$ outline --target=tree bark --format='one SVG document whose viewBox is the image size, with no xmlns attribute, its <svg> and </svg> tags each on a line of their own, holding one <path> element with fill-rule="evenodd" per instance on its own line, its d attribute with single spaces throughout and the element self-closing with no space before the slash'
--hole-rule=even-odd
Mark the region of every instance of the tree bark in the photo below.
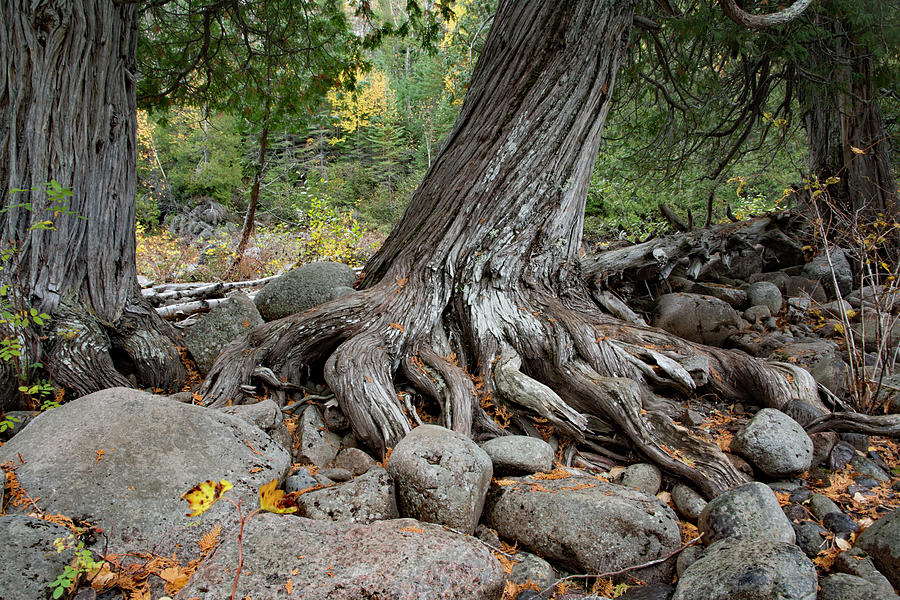
<svg viewBox="0 0 900 600">
<path fill-rule="evenodd" d="M 656 391 L 707 392 L 779 407 L 798 396 L 817 403 L 811 378 L 793 369 L 772 368 L 745 355 L 692 344 L 651 328 L 627 324 L 600 312 L 583 279 L 579 259 L 586 194 L 619 63 L 629 39 L 633 9 L 632 0 L 507 0 L 500 4 L 457 121 L 395 229 L 363 271 L 361 292 L 261 327 L 225 348 L 201 389 L 205 399 L 215 405 L 244 401 L 240 388 L 261 364 L 285 381 L 299 381 L 308 367 L 322 365 L 326 380 L 358 437 L 374 449 L 391 447 L 409 431 L 416 419 L 398 396 L 392 381 L 401 374 L 441 408 L 441 424 L 467 435 L 491 437 L 504 433 L 488 413 L 502 404 L 526 421 L 547 422 L 574 440 L 597 440 L 599 423 L 624 434 L 638 451 L 712 496 L 744 480 L 718 448 L 653 412 L 652 403 Z"/>
<path fill-rule="evenodd" d="M 871 52 L 857 40 L 858 33 L 848 28 L 839 8 L 832 8 L 815 15 L 819 27 L 827 35 L 808 44 L 808 62 L 804 70 L 824 79 L 806 78 L 799 88 L 805 111 L 805 125 L 808 137 L 808 171 L 823 184 L 832 177 L 840 180 L 829 186 L 831 208 L 850 220 L 841 226 L 854 226 L 858 217 L 873 217 L 878 213 L 895 215 L 897 210 L 897 183 L 891 167 L 889 141 L 873 81 L 873 60 Z"/>
<path fill-rule="evenodd" d="M 8 0 L 0 6 L 0 198 L 6 210 L 0 219 L 0 239 L 16 247 L 16 267 L 0 273 L 5 283 L 14 285 L 31 305 L 53 316 L 51 331 L 42 348 L 48 370 L 57 383 L 81 394 L 110 385 L 128 385 L 128 380 L 116 370 L 109 351 L 123 351 L 139 369 L 144 384 L 167 389 L 178 384 L 184 375 L 169 326 L 143 305 L 136 280 L 135 244 L 136 130 L 135 82 L 138 7 L 133 3 L 120 3 L 109 0 Z M 62 212 L 48 201 L 45 185 L 53 179 L 72 191 Z M 53 222 L 53 229 L 34 228 L 41 221 Z"/>
</svg>

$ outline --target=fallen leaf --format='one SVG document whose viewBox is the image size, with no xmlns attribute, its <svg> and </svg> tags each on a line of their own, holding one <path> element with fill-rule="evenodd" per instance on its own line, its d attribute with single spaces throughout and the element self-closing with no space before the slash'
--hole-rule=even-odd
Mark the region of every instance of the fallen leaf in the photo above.
<svg viewBox="0 0 900 600">
<path fill-rule="evenodd" d="M 295 494 L 286 494 L 284 490 L 277 489 L 278 480 L 277 478 L 264 485 L 259 488 L 260 508 L 263 510 L 280 514 L 297 512 L 298 508 Z"/>
<path fill-rule="evenodd" d="M 181 498 L 187 501 L 192 512 L 187 514 L 187 516 L 198 516 L 207 510 L 222 497 L 224 493 L 234 486 L 228 481 L 224 479 L 217 483 L 211 480 L 199 483 L 183 494 Z"/>
<path fill-rule="evenodd" d="M 166 568 L 159 572 L 158 576 L 166 582 L 165 589 L 166 593 L 170 595 L 176 594 L 179 590 L 185 586 L 193 573 L 193 569 L 182 567 L 177 565 Z"/>
<path fill-rule="evenodd" d="M 286 590 L 289 595 L 292 594 L 293 590 L 293 584 L 291 579 L 288 579 L 285 584 L 284 586 Z"/>
<path fill-rule="evenodd" d="M 218 542 L 218 538 L 222 529 L 220 525 L 216 525 L 199 540 L 198 543 L 199 548 L 202 554 L 208 554 L 215 546 Z"/>
<path fill-rule="evenodd" d="M 400 531 L 404 531 L 418 533 L 425 533 L 423 529 L 412 526 L 402 528 L 398 530 Z"/>
</svg>

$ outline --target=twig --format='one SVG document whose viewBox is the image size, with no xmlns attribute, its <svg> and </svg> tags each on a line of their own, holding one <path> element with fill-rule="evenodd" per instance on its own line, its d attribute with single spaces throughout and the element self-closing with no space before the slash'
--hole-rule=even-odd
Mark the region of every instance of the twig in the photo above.
<svg viewBox="0 0 900 600">
<path fill-rule="evenodd" d="M 538 593 L 537 598 L 543 597 L 547 592 L 551 592 L 556 586 L 566 581 L 574 579 L 588 578 L 603 579 L 620 575 L 624 573 L 649 567 L 665 562 L 700 540 L 703 536 L 702 532 L 700 535 L 687 542 L 677 549 L 665 556 L 642 564 L 628 567 L 615 571 L 596 574 L 579 574 L 571 575 L 557 580 L 547 588 Z"/>
<path fill-rule="evenodd" d="M 523 560 L 523 558 L 505 551 L 492 545 L 481 539 L 459 530 L 457 530 L 446 525 L 441 526 L 447 531 L 468 537 L 480 543 L 490 549 L 490 550 L 498 552 L 517 562 Z"/>
</svg>

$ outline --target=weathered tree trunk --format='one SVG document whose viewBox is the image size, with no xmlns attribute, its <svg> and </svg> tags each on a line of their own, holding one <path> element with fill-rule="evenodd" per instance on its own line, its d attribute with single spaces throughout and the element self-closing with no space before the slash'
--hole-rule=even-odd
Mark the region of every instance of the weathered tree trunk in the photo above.
<svg viewBox="0 0 900 600">
<path fill-rule="evenodd" d="M 45 364 L 54 381 L 81 394 L 112 385 L 130 385 L 117 370 L 110 353 L 119 351 L 130 358 L 144 384 L 169 389 L 183 378 L 183 369 L 172 340 L 172 329 L 142 302 L 136 280 L 135 246 L 136 124 L 135 96 L 137 21 L 137 5 L 104 0 L 10 0 L 0 3 L 0 201 L 7 209 L 0 219 L 0 240 L 16 247 L 15 269 L 4 269 L 0 275 L 32 305 L 54 316 L 43 350 Z M 53 179 L 72 191 L 62 212 L 50 204 L 44 186 Z M 52 221 L 52 229 L 34 228 L 41 221 Z"/>
<path fill-rule="evenodd" d="M 840 180 L 829 186 L 832 207 L 852 219 L 847 225 L 856 225 L 856 218 L 873 216 L 879 213 L 897 214 L 897 184 L 891 167 L 889 141 L 882 116 L 873 79 L 873 58 L 870 50 L 858 42 L 859 33 L 848 29 L 837 7 L 815 15 L 820 28 L 829 34 L 827 39 L 816 39 L 808 45 L 808 63 L 805 71 L 821 77 L 828 82 L 811 79 L 804 80 L 799 88 L 805 111 L 805 125 L 808 137 L 808 169 L 822 184 L 834 176 Z"/>
<path fill-rule="evenodd" d="M 441 406 L 443 425 L 472 436 L 493 436 L 503 433 L 483 408 L 504 400 L 523 418 L 544 419 L 576 441 L 597 435 L 593 422 L 599 418 L 629 438 L 636 449 L 671 472 L 692 480 L 710 496 L 744 480 L 714 444 L 694 437 L 649 407 L 655 390 L 672 388 L 688 394 L 698 389 L 777 407 L 809 391 L 811 378 L 792 371 L 790 375 L 743 355 L 691 344 L 651 328 L 629 325 L 601 313 L 581 275 L 579 256 L 586 194 L 619 62 L 629 39 L 633 8 L 632 0 L 501 1 L 458 120 L 394 231 L 366 266 L 360 292 L 259 328 L 224 350 L 203 386 L 203 393 L 214 405 L 242 401 L 240 387 L 261 364 L 288 381 L 298 381 L 307 365 L 324 364 L 324 376 L 358 436 L 373 448 L 393 446 L 410 429 L 413 419 L 392 387 L 397 371 Z"/>
</svg>

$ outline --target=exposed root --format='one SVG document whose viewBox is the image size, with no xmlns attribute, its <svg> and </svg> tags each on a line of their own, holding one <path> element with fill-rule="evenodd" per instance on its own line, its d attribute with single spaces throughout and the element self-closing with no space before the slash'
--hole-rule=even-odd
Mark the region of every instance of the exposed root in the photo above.
<svg viewBox="0 0 900 600">
<path fill-rule="evenodd" d="M 476 413 L 477 401 L 477 391 L 470 375 L 457 365 L 439 354 L 428 344 L 414 346 L 413 353 L 401 361 L 402 372 L 416 387 L 424 392 L 440 405 L 442 412 L 442 420 L 451 429 L 468 436 L 472 434 L 473 418 Z"/>
<path fill-rule="evenodd" d="M 270 367 L 279 378 L 296 382 L 310 365 L 324 365 L 324 376 L 358 437 L 373 449 L 384 451 L 402 438 L 419 420 L 407 398 L 397 394 L 393 381 L 398 372 L 441 407 L 441 424 L 471 437 L 502 435 L 501 428 L 488 417 L 478 400 L 496 393 L 516 411 L 514 421 L 530 432 L 529 416 L 546 420 L 559 432 L 581 443 L 611 429 L 625 434 L 633 448 L 669 472 L 693 482 L 705 495 L 713 496 L 746 480 L 716 445 L 675 424 L 653 401 L 655 390 L 674 390 L 683 395 L 709 390 L 729 401 L 741 400 L 779 408 L 801 397 L 821 407 L 813 380 L 805 372 L 790 365 L 769 365 L 746 355 L 690 343 L 656 329 L 626 323 L 601 315 L 586 295 L 569 295 L 564 302 L 547 293 L 511 294 L 494 289 L 479 289 L 477 299 L 444 306 L 434 296 L 422 297 L 422 289 L 381 283 L 366 291 L 263 326 L 227 348 L 214 365 L 202 393 L 216 405 L 242 401 L 238 390 L 259 365 Z"/>
<path fill-rule="evenodd" d="M 900 438 L 900 415 L 866 415 L 858 413 L 833 413 L 815 420 L 806 426 L 807 433 L 813 433 L 828 430 L 833 431 L 862 433 L 870 435 L 879 435 Z"/>
<path fill-rule="evenodd" d="M 372 332 L 366 332 L 350 338 L 338 347 L 325 364 L 325 379 L 335 395 L 341 409 L 350 422 L 356 435 L 371 448 L 380 450 L 383 456 L 387 447 L 395 445 L 411 428 L 392 383 L 392 358 L 385 347 L 387 343 L 384 337 Z"/>
<path fill-rule="evenodd" d="M 561 399 L 559 395 L 549 387 L 521 372 L 522 361 L 518 354 L 507 345 L 495 364 L 494 383 L 497 390 L 507 400 L 531 410 L 574 439 L 581 441 L 587 428 L 587 418 Z"/>
<path fill-rule="evenodd" d="M 53 374 L 54 381 L 64 388 L 74 391 L 76 395 L 83 395 L 111 387 L 130 387 L 131 383 L 115 368 L 110 353 L 112 345 L 103 328 L 95 318 L 70 303 L 61 303 L 55 312 L 54 329 L 46 360 L 47 370 Z"/>
</svg>

